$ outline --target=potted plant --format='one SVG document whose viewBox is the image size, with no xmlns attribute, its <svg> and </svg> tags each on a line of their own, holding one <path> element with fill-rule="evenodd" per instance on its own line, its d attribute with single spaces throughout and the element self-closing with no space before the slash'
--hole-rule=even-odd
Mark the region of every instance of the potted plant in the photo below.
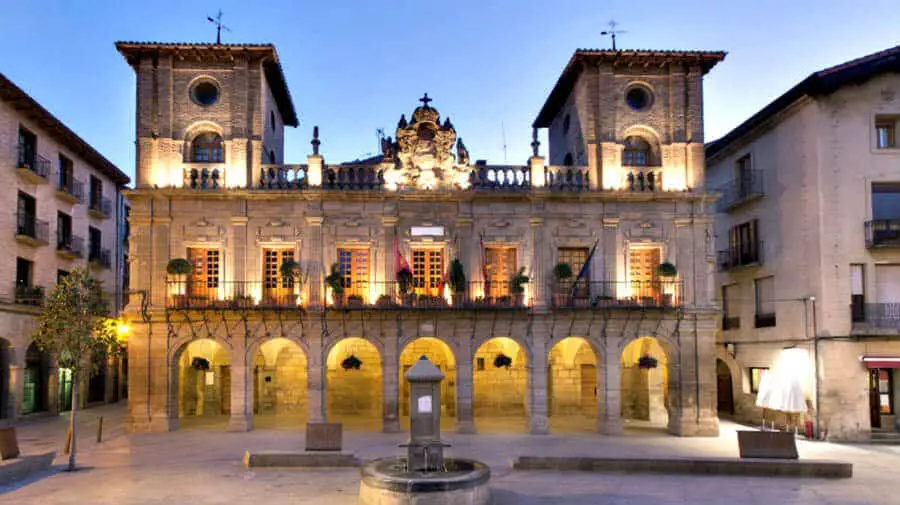
<svg viewBox="0 0 900 505">
<path fill-rule="evenodd" d="M 501 353 L 496 356 L 493 364 L 497 368 L 504 368 L 509 369 L 512 364 L 512 358 L 509 357 L 502 353 Z"/>
<path fill-rule="evenodd" d="M 451 289 L 452 303 L 454 307 L 459 307 L 464 303 L 467 284 L 463 265 L 458 259 L 454 259 L 450 265 L 449 278 L 449 282 Z"/>
<path fill-rule="evenodd" d="M 513 297 L 514 305 L 519 306 L 523 305 L 524 301 L 524 297 L 525 285 L 530 281 L 529 277 L 525 275 L 525 267 L 521 267 L 516 274 L 513 275 L 510 280 L 510 287 Z"/>
<path fill-rule="evenodd" d="M 171 278 L 173 285 L 172 291 L 175 307 L 184 307 L 187 303 L 187 282 L 186 277 L 193 273 L 194 268 L 192 263 L 183 258 L 175 258 L 168 261 L 166 269 L 167 273 Z"/>
<path fill-rule="evenodd" d="M 639 368 L 644 369 L 655 369 L 658 365 L 658 361 L 655 357 L 648 355 L 642 355 L 638 360 L 637 364 Z"/>
<path fill-rule="evenodd" d="M 377 308 L 390 308 L 396 306 L 391 296 L 387 294 L 383 294 L 378 297 L 375 304 Z"/>
<path fill-rule="evenodd" d="M 411 271 L 407 268 L 402 268 L 397 273 L 398 288 L 401 295 L 402 304 L 408 306 L 412 305 L 414 298 L 414 293 L 412 293 L 413 275 Z"/>
<path fill-rule="evenodd" d="M 355 370 L 359 370 L 362 365 L 362 361 L 354 355 L 351 354 L 350 356 L 341 361 L 341 367 L 346 371 Z"/>
<path fill-rule="evenodd" d="M 344 277 L 339 267 L 338 263 L 333 263 L 330 268 L 330 273 L 325 279 L 325 283 L 332 291 L 333 303 L 336 308 L 342 308 L 344 299 Z"/>
<path fill-rule="evenodd" d="M 570 265 L 565 262 L 559 262 L 553 267 L 552 274 L 555 282 L 554 287 L 553 298 L 554 306 L 559 307 L 565 305 L 569 294 L 565 289 L 565 282 L 573 276 L 573 271 Z"/>
<path fill-rule="evenodd" d="M 596 300 L 597 305 L 602 308 L 607 307 L 613 306 L 615 302 L 614 296 L 606 295 L 599 295 Z"/>
<path fill-rule="evenodd" d="M 657 266 L 656 272 L 659 277 L 667 278 L 671 278 L 676 277 L 678 273 L 677 269 L 673 263 L 666 261 Z"/>
<path fill-rule="evenodd" d="M 361 308 L 364 304 L 363 297 L 357 294 L 352 294 L 347 297 L 347 303 L 348 307 L 353 308 Z"/>
<path fill-rule="evenodd" d="M 289 279 L 288 286 L 292 289 L 287 296 L 287 304 L 290 306 L 296 306 L 299 297 L 299 293 L 305 280 L 303 271 L 299 263 L 291 259 L 285 259 L 280 266 L 280 273 L 283 279 Z"/>
</svg>

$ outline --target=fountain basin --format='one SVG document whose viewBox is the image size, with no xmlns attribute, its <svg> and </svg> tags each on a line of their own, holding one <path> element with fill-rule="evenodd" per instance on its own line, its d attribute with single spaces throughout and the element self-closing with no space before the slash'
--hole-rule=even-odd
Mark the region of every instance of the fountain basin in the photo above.
<svg viewBox="0 0 900 505">
<path fill-rule="evenodd" d="M 364 505 L 420 505 L 429 504 L 452 505 L 487 505 L 492 500 L 489 485 L 490 469 L 487 465 L 473 460 L 448 458 L 444 460 L 446 472 L 407 472 L 406 457 L 395 457 L 375 460 L 361 467 L 360 503 Z"/>
</svg>

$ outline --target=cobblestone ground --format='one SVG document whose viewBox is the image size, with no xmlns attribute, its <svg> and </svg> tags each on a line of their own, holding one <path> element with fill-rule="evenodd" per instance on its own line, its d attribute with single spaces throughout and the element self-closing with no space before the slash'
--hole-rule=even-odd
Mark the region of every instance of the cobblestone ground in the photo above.
<svg viewBox="0 0 900 505">
<path fill-rule="evenodd" d="M 510 471 L 510 461 L 517 455 L 610 455 L 640 457 L 736 456 L 735 426 L 723 424 L 722 436 L 715 439 L 684 439 L 645 431 L 640 434 L 614 438 L 595 435 L 539 436 L 517 435 L 446 435 L 452 445 L 449 455 L 472 457 L 489 463 L 493 473 L 492 484 L 496 504 L 746 504 L 898 504 L 897 470 L 900 466 L 900 448 L 801 442 L 799 448 L 802 458 L 843 460 L 853 462 L 855 476 L 849 480 L 631 475 Z M 244 450 L 289 450 L 303 447 L 303 433 L 281 430 L 260 430 L 248 433 L 229 433 L 193 430 L 164 434 L 126 436 L 120 430 L 124 412 L 121 406 L 83 411 L 79 463 L 84 469 L 76 473 L 51 472 L 14 487 L 0 488 L 0 502 L 20 505 L 93 504 L 156 504 L 189 503 L 193 505 L 237 503 L 355 505 L 359 473 L 355 470 L 247 470 L 240 463 Z M 366 458 L 398 454 L 405 436 L 353 432 L 345 434 L 345 447 Z M 19 427 L 21 445 L 28 453 L 50 448 L 64 436 L 64 419 L 28 422 Z M 96 444 L 96 420 L 102 414 L 106 423 L 104 443 Z"/>
</svg>

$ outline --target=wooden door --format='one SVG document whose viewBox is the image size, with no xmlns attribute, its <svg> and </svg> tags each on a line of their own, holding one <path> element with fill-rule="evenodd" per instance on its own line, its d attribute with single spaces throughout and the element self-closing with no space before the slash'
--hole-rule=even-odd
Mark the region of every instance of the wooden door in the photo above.
<svg viewBox="0 0 900 505">
<path fill-rule="evenodd" d="M 658 278 L 656 271 L 661 262 L 661 252 L 659 248 L 633 248 L 629 250 L 629 282 L 632 296 L 638 301 L 649 298 L 657 302 L 659 301 L 660 292 Z"/>
<path fill-rule="evenodd" d="M 189 278 L 189 297 L 209 301 L 216 298 L 219 285 L 220 271 L 220 253 L 218 249 L 200 248 L 188 248 L 188 260 L 193 266 L 193 272 Z"/>
<path fill-rule="evenodd" d="M 879 386 L 879 369 L 869 369 L 870 412 L 871 428 L 881 428 L 881 420 Z"/>
<path fill-rule="evenodd" d="M 512 247 L 504 248 L 486 248 L 486 259 L 488 275 L 486 293 L 490 298 L 494 298 L 511 295 L 510 282 L 511 276 L 517 272 L 516 249 Z"/>
<path fill-rule="evenodd" d="M 444 259 L 443 250 L 431 248 L 412 249 L 412 259 L 413 285 L 414 291 L 417 295 L 436 296 L 441 296 L 440 290 L 442 286 L 442 280 L 444 272 Z"/>
<path fill-rule="evenodd" d="M 734 414 L 733 388 L 733 384 L 730 370 L 725 362 L 721 360 L 717 360 L 717 411 L 722 414 Z"/>
<path fill-rule="evenodd" d="M 293 279 L 289 277 L 283 277 L 280 271 L 281 265 L 287 260 L 293 261 L 294 257 L 294 250 L 291 248 L 265 248 L 263 251 L 263 291 L 262 296 L 264 302 L 269 304 L 286 305 L 288 300 L 288 295 L 293 294 Z"/>
</svg>

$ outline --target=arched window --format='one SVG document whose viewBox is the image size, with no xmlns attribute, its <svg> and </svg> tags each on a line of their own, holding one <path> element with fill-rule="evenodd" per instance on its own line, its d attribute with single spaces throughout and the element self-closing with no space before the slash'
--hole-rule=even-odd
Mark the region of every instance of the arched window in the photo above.
<svg viewBox="0 0 900 505">
<path fill-rule="evenodd" d="M 563 165 L 568 166 L 574 165 L 573 164 L 573 157 L 571 153 L 567 153 L 564 158 Z"/>
<path fill-rule="evenodd" d="M 650 164 L 651 150 L 650 144 L 643 138 L 636 136 L 630 136 L 625 139 L 622 163 L 625 166 L 647 166 Z"/>
<path fill-rule="evenodd" d="M 191 143 L 190 162 L 214 162 L 219 163 L 224 162 L 224 158 L 223 141 L 221 136 L 215 133 L 205 133 L 198 135 Z"/>
</svg>

